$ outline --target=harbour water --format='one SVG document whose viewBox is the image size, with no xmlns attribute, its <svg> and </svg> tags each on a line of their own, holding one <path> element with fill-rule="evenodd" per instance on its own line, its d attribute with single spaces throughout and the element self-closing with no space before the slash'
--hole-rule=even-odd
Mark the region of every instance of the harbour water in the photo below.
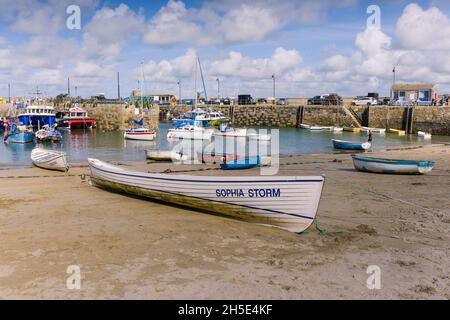
<svg viewBox="0 0 450 320">
<path fill-rule="evenodd" d="M 66 151 L 70 163 L 85 163 L 88 157 L 92 157 L 112 161 L 137 161 L 145 159 L 144 150 L 152 149 L 157 150 L 167 150 L 171 149 L 180 143 L 188 143 L 176 140 L 168 141 L 166 137 L 168 129 L 172 127 L 170 123 L 161 123 L 155 141 L 140 141 L 124 140 L 122 131 L 104 132 L 97 130 L 78 130 L 66 131 L 62 130 L 63 138 L 61 143 L 45 144 L 45 148 Z M 331 139 L 336 139 L 360 141 L 366 141 L 368 136 L 364 133 L 354 133 L 346 132 L 338 133 L 291 128 L 281 128 L 279 132 L 279 152 L 281 156 L 338 152 L 332 148 Z M 378 150 L 406 146 L 436 143 L 450 143 L 450 136 L 434 136 L 429 140 L 425 140 L 414 135 L 400 136 L 388 133 L 384 135 L 373 134 L 373 149 Z M 35 144 L 10 144 L 6 145 L 2 143 L 0 147 L 0 167 L 27 166 L 31 164 L 30 157 L 31 150 L 35 147 Z M 228 143 L 246 144 L 245 139 L 239 138 L 226 138 Z M 267 129 L 270 134 L 271 128 L 253 128 L 257 131 Z M 215 140 L 215 144 L 220 144 L 221 138 Z M 226 153 L 234 153 L 227 148 Z M 203 145 L 209 144 L 205 141 Z"/>
</svg>

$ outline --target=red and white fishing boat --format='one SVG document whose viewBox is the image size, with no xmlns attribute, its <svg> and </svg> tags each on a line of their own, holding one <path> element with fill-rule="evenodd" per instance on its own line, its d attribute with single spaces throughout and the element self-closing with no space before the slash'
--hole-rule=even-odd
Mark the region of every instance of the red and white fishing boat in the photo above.
<svg viewBox="0 0 450 320">
<path fill-rule="evenodd" d="M 93 128 L 96 124 L 96 120 L 92 118 L 88 117 L 87 111 L 79 107 L 73 107 L 75 108 L 70 108 L 68 113 L 59 121 L 58 126 L 61 127 L 66 127 L 69 129 L 78 129 Z"/>
</svg>

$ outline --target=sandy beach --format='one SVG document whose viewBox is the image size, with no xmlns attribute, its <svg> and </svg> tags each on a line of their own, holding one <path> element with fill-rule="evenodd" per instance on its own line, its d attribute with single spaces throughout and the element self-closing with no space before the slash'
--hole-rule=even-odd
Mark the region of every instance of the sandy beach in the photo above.
<svg viewBox="0 0 450 320">
<path fill-rule="evenodd" d="M 0 169 L 0 298 L 111 299 L 417 299 L 450 299 L 450 196 L 450 145 L 441 145 L 412 149 L 377 152 L 372 155 L 395 158 L 436 160 L 435 169 L 429 174 L 421 176 L 401 176 L 355 172 L 349 154 L 326 154 L 282 158 L 279 175 L 327 175 L 318 215 L 318 227 L 327 231 L 321 233 L 313 226 L 301 235 L 281 230 L 179 208 L 102 190 L 89 185 L 89 175 L 83 181 L 79 175 L 90 173 L 87 167 L 74 167 L 66 174 L 34 168 Z M 122 164 L 140 170 L 154 172 L 195 170 L 206 166 L 182 166 L 141 162 Z M 67 267 L 78 264 L 82 273 L 81 288 L 73 291 L 67 288 Z M 381 271 L 381 290 L 369 290 L 366 285 L 368 265 L 378 265 Z M 192 174 L 222 175 L 227 174 L 258 175 L 257 168 L 240 172 L 227 172 L 216 170 L 193 171 Z"/>
</svg>

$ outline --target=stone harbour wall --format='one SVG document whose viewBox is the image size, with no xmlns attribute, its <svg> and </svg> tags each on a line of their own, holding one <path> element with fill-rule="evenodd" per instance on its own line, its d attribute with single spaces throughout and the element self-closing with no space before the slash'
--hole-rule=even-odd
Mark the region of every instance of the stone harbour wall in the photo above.
<svg viewBox="0 0 450 320">
<path fill-rule="evenodd" d="M 121 104 L 107 104 L 86 103 L 82 104 L 77 105 L 88 112 L 88 116 L 97 120 L 97 128 L 104 131 L 108 131 L 123 130 L 130 127 L 134 120 L 139 120 L 143 118 L 145 126 L 154 130 L 158 130 L 159 114 L 159 105 L 154 105 L 149 109 L 141 109 L 125 103 Z M 55 107 L 56 111 L 68 110 L 73 105 L 68 104 L 64 105 L 59 105 Z"/>
</svg>

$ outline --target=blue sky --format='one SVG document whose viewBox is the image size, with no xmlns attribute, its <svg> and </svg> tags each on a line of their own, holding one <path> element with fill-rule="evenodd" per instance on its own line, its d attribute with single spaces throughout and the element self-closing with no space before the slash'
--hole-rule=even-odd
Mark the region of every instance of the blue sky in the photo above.
<svg viewBox="0 0 450 320">
<path fill-rule="evenodd" d="M 417 1 L 297 0 L 162 1 L 92 1 L 88 0 L 60 1 L 0 0 L 1 7 L 5 8 L 0 14 L 0 95 L 6 96 L 7 84 L 11 82 L 15 95 L 25 95 L 38 85 L 48 96 L 66 91 L 67 76 L 83 97 L 105 92 L 109 97 L 116 94 L 116 71 L 121 73 L 122 92 L 124 96 L 137 86 L 142 61 L 145 78 L 144 92 L 178 92 L 177 81 L 182 83 L 182 97 L 194 96 L 194 74 L 196 54 L 200 55 L 210 96 L 217 95 L 216 78 L 220 78 L 222 95 L 233 96 L 239 93 L 250 93 L 259 97 L 272 95 L 271 75 L 276 73 L 278 97 L 301 97 L 336 91 L 343 95 L 361 95 L 374 90 L 384 94 L 388 93 L 391 82 L 393 65 L 397 65 L 397 78 L 403 82 L 437 82 L 442 92 L 450 91 L 449 67 L 450 49 L 450 2 L 437 0 Z M 67 16 L 65 10 L 72 3 L 81 7 L 81 30 L 68 30 L 65 26 Z M 370 4 L 377 4 L 381 11 L 381 28 L 370 28 L 365 24 L 369 16 L 366 11 Z"/>
</svg>

